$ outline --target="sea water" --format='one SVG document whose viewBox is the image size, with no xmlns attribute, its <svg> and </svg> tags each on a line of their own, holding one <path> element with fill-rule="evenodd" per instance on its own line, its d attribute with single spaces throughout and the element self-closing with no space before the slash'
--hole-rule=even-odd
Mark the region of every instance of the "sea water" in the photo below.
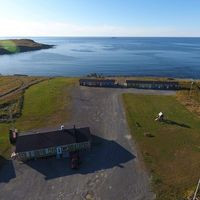
<svg viewBox="0 0 200 200">
<path fill-rule="evenodd" d="M 4 75 L 9 74 L 21 74 L 45 76 L 83 76 L 92 73 L 96 73 L 106 75 L 145 76 L 158 76 L 188 78 L 200 78 L 200 38 L 161 38 L 119 37 L 35 37 L 31 38 L 37 42 L 56 45 L 54 48 L 11 55 L 4 55 L 0 56 L 0 73 Z"/>
</svg>

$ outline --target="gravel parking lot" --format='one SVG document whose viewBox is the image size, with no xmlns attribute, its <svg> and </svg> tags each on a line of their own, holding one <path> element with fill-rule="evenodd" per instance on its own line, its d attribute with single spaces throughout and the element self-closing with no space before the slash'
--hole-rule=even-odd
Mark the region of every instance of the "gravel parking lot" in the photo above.
<svg viewBox="0 0 200 200">
<path fill-rule="evenodd" d="M 167 91 L 139 90 L 133 89 L 119 89 L 99 88 L 77 87 L 72 92 L 73 101 L 71 121 L 65 124 L 71 128 L 74 123 L 78 127 L 85 126 L 89 126 L 93 135 L 93 144 L 90 152 L 84 152 L 81 154 L 82 162 L 80 170 L 74 171 L 69 168 L 69 159 L 63 159 L 57 160 L 53 158 L 27 162 L 23 163 L 8 161 L 0 172 L 0 199 L 3 200 L 68 200 L 80 200 L 84 199 L 93 200 L 148 200 L 154 199 L 154 195 L 151 191 L 149 177 L 145 169 L 138 156 L 138 154 L 128 129 L 122 104 L 121 95 L 124 92 L 171 95 L 175 92 Z"/>
</svg>

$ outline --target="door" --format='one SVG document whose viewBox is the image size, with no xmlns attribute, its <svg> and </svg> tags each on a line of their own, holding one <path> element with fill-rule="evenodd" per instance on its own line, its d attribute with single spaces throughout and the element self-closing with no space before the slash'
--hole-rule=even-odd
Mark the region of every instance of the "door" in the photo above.
<svg viewBox="0 0 200 200">
<path fill-rule="evenodd" d="M 61 147 L 57 147 L 56 150 L 58 155 L 62 154 L 62 148 Z"/>
</svg>

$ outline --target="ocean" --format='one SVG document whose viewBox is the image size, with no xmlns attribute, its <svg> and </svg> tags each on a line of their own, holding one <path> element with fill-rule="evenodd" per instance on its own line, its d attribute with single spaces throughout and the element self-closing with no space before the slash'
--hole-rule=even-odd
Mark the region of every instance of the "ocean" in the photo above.
<svg viewBox="0 0 200 200">
<path fill-rule="evenodd" d="M 45 76 L 84 76 L 92 73 L 96 73 L 104 75 L 117 76 L 147 76 L 170 77 L 187 78 L 200 79 L 200 38 L 163 38 L 157 37 L 151 38 L 143 37 L 35 37 L 31 38 L 37 42 L 56 45 L 54 48 L 11 55 L 6 55 L 0 56 L 0 74 L 4 75 L 21 74 Z"/>
</svg>

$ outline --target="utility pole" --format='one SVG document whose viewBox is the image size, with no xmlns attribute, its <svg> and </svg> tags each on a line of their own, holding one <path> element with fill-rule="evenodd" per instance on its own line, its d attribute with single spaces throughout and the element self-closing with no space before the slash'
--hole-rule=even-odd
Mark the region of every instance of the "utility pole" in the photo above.
<svg viewBox="0 0 200 200">
<path fill-rule="evenodd" d="M 14 122 L 13 118 L 12 105 L 11 105 L 9 109 L 9 117 L 10 119 L 9 120 L 11 123 L 12 128 L 14 128 Z"/>
</svg>

